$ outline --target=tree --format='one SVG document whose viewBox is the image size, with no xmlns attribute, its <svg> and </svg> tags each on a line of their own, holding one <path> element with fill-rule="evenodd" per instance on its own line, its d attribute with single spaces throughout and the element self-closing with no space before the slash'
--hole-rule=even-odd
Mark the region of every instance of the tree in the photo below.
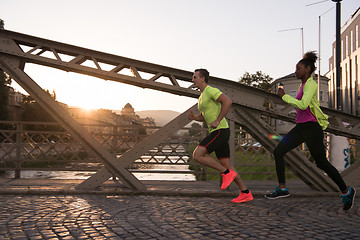
<svg viewBox="0 0 360 240">
<path fill-rule="evenodd" d="M 9 101 L 9 92 L 11 83 L 11 79 L 1 68 L 0 70 L 0 120 L 9 120 L 9 111 L 8 107 Z M 10 129 L 13 127 L 7 124 L 0 124 L 0 129 Z M 4 29 L 4 22 L 1 18 L 0 21 L 0 29 Z M 0 136 L 0 141 L 2 141 L 1 137 Z"/>
<path fill-rule="evenodd" d="M 8 120 L 9 114 L 8 106 L 9 100 L 8 102 L 9 97 L 9 93 L 11 81 L 11 79 L 5 72 L 0 69 L 0 120 Z"/>
<path fill-rule="evenodd" d="M 22 103 L 22 107 L 23 111 L 21 116 L 21 120 L 24 121 L 45 122 L 56 122 L 56 121 L 52 116 L 51 114 L 46 111 L 29 95 L 27 96 L 23 96 Z M 62 129 L 63 128 L 59 126 L 43 125 L 28 125 L 23 128 L 26 130 L 48 130 L 57 131 Z M 53 91 L 53 95 L 48 91 L 50 90 L 45 90 L 45 92 L 51 96 L 55 101 L 56 99 L 55 95 L 55 91 Z"/>
<path fill-rule="evenodd" d="M 271 81 L 274 79 L 268 75 L 264 74 L 260 71 L 258 71 L 254 74 L 251 74 L 247 72 L 245 72 L 243 76 L 240 78 L 239 79 L 239 83 L 250 86 L 262 89 L 267 91 L 270 90 L 271 85 Z"/>
<path fill-rule="evenodd" d="M 198 123 L 192 123 L 191 128 L 189 131 L 189 136 L 193 136 L 201 132 L 202 128 L 202 126 Z"/>
<path fill-rule="evenodd" d="M 11 83 L 11 79 L 1 68 L 0 70 L 0 120 L 8 120 L 9 116 L 8 103 L 9 103 L 8 98 L 9 100 L 9 92 Z M 4 22 L 1 18 L 0 21 L 0 29 L 4 29 Z"/>
<path fill-rule="evenodd" d="M 24 96 L 22 102 L 23 111 L 22 116 L 22 121 L 29 121 L 48 122 L 55 122 L 55 119 L 46 111 L 41 107 L 39 103 L 37 103 L 30 95 L 28 96 Z M 54 100 L 56 100 L 54 96 L 50 94 L 49 90 L 45 90 L 45 92 L 49 94 Z"/>
<path fill-rule="evenodd" d="M 271 81 L 274 79 L 268 75 L 264 74 L 260 71 L 258 71 L 254 74 L 251 74 L 247 72 L 240 78 L 239 79 L 239 83 L 250 86 L 262 89 L 266 91 L 269 91 L 271 88 Z M 269 125 L 271 121 L 270 117 L 261 116 L 263 117 L 261 118 L 265 121 L 266 121 Z"/>
</svg>

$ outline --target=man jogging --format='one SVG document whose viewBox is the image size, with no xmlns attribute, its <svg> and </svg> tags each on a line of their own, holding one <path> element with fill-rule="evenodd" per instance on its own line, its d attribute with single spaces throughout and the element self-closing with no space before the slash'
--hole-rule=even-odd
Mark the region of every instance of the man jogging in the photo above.
<svg viewBox="0 0 360 240">
<path fill-rule="evenodd" d="M 201 141 L 193 153 L 194 160 L 202 164 L 217 170 L 222 174 L 222 182 L 221 189 L 224 190 L 234 181 L 238 186 L 240 190 L 240 195 L 231 201 L 234 202 L 247 202 L 253 200 L 253 197 L 251 193 L 247 188 L 236 171 L 234 166 L 230 163 L 230 150 L 228 141 L 230 136 L 230 130 L 225 117 L 232 105 L 232 101 L 218 89 L 208 85 L 209 73 L 206 69 L 196 69 L 192 78 L 193 85 L 201 90 L 201 94 L 198 100 L 198 107 L 201 114 L 195 115 L 191 110 L 188 116 L 188 120 L 194 120 L 206 123 L 210 133 L 206 138 Z M 212 157 L 208 155 L 215 151 L 218 162 Z"/>
</svg>

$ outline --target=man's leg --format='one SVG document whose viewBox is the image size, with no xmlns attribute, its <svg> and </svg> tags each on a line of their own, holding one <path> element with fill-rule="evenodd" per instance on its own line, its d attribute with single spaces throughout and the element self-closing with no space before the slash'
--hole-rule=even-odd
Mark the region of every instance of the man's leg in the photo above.
<svg viewBox="0 0 360 240">
<path fill-rule="evenodd" d="M 212 157 L 207 154 L 207 151 L 205 147 L 199 146 L 194 150 L 193 155 L 193 159 L 198 162 L 204 165 L 212 168 L 217 170 L 222 173 L 226 171 L 227 169 L 226 167 L 221 164 Z"/>
<path fill-rule="evenodd" d="M 220 162 L 222 166 L 223 166 L 227 169 L 230 169 L 234 171 L 235 172 L 237 172 L 234 166 L 231 164 L 230 159 L 231 158 L 223 158 L 218 160 L 220 161 Z M 237 174 L 234 180 L 234 181 L 237 185 L 239 187 L 240 191 L 246 191 L 247 189 L 246 185 L 244 183 L 238 173 Z"/>
<path fill-rule="evenodd" d="M 217 158 L 228 158 L 230 155 L 228 144 L 226 144 L 230 135 L 230 131 L 227 127 L 227 129 L 222 129 L 214 131 L 208 136 L 203 140 L 200 143 L 193 153 L 193 158 L 197 161 L 207 166 L 217 170 L 222 173 L 222 183 L 221 188 L 222 190 L 226 189 L 235 178 L 237 173 L 231 169 L 229 169 L 224 166 L 219 162 L 212 157 L 207 155 L 215 151 Z M 220 155 L 218 154 L 220 150 Z"/>
<path fill-rule="evenodd" d="M 240 195 L 232 200 L 232 202 L 239 203 L 248 202 L 253 200 L 253 196 L 251 192 L 248 189 L 237 172 L 236 172 L 235 167 L 231 164 L 230 159 L 231 158 L 220 158 L 219 160 L 223 166 L 227 168 L 228 169 L 230 169 L 236 173 L 236 176 L 234 180 L 234 181 L 239 188 L 240 190 Z"/>
</svg>

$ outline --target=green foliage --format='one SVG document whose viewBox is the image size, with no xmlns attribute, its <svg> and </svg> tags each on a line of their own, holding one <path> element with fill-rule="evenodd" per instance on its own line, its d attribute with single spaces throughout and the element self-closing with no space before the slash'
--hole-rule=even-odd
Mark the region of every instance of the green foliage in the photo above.
<svg viewBox="0 0 360 240">
<path fill-rule="evenodd" d="M 53 122 L 55 121 L 53 117 L 42 108 L 38 103 L 33 100 L 31 96 L 25 96 L 23 99 L 23 109 L 22 120 L 25 121 L 29 121 L 48 122 Z"/>
<path fill-rule="evenodd" d="M 240 150 L 235 152 L 235 158 L 234 163 L 236 170 L 240 173 L 243 180 L 275 180 L 277 179 L 274 160 L 271 155 L 271 162 L 269 167 L 268 160 L 268 156 L 266 153 L 250 152 L 244 152 Z M 197 145 L 193 144 L 188 147 L 187 151 L 189 154 L 190 170 L 196 170 L 196 180 L 220 180 L 220 175 L 218 171 L 214 169 L 200 165 L 195 162 L 192 157 L 192 153 Z M 293 173 L 287 170 L 286 173 L 286 179 L 291 179 L 298 178 Z M 204 176 L 200 173 L 206 171 L 206 176 Z M 214 152 L 210 155 L 216 159 Z M 272 173 L 269 177 L 269 170 Z"/>
<path fill-rule="evenodd" d="M 9 93 L 11 81 L 10 77 L 4 72 L 0 69 L 0 120 L 9 120 L 9 114 L 8 105 Z"/>
<path fill-rule="evenodd" d="M 202 131 L 202 126 L 198 123 L 192 123 L 191 128 L 189 131 L 189 136 L 193 136 L 197 134 Z"/>
<path fill-rule="evenodd" d="M 243 76 L 241 78 L 240 77 L 238 82 L 242 84 L 258 88 L 265 90 L 269 90 L 271 86 L 271 81 L 274 79 L 268 75 L 265 74 L 260 71 L 258 71 L 254 74 L 251 74 L 247 72 L 245 72 Z"/>
<path fill-rule="evenodd" d="M 247 174 L 242 174 L 241 177 L 244 180 L 265 180 L 269 179 L 273 180 L 277 179 L 275 172 L 275 164 L 272 160 L 271 164 L 268 163 L 268 157 L 267 153 L 250 152 L 252 151 L 247 152 L 237 151 L 235 154 L 235 165 L 238 172 L 242 172 Z M 275 174 L 268 175 L 269 171 Z M 270 170 L 268 168 L 270 164 Z"/>
<path fill-rule="evenodd" d="M 55 122 L 55 119 L 46 111 L 30 96 L 23 96 L 22 104 L 23 112 L 21 118 L 22 121 L 28 121 L 47 122 Z M 24 127 L 27 130 L 51 130 L 58 131 L 62 130 L 62 127 L 58 126 L 52 126 L 32 125 L 28 125 Z M 55 93 L 53 93 L 52 97 L 55 101 Z M 51 95 L 49 91 L 47 89 L 46 92 L 50 95 Z"/>
</svg>

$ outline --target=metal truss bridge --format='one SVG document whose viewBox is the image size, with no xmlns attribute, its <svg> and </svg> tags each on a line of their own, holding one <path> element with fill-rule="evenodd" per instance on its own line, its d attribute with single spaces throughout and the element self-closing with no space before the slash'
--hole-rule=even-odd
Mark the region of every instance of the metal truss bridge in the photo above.
<svg viewBox="0 0 360 240">
<path fill-rule="evenodd" d="M 105 167 L 78 185 L 76 189 L 90 189 L 98 187 L 111 177 L 116 176 L 127 187 L 135 191 L 145 191 L 147 187 L 125 168 L 142 155 L 189 123 L 187 116 L 189 109 L 197 110 L 195 105 L 193 106 L 163 127 L 143 140 L 119 158 L 115 157 L 102 146 L 61 106 L 54 100 L 31 78 L 24 72 L 24 68 L 27 63 L 31 63 L 77 73 L 84 74 L 102 79 L 128 84 L 143 88 L 147 88 L 193 98 L 198 98 L 200 92 L 192 86 L 192 72 L 182 70 L 127 58 L 49 40 L 6 30 L 0 30 L 0 67 L 25 90 L 66 129 L 86 147 Z M 268 134 L 278 134 L 262 117 L 265 116 L 290 122 L 295 122 L 294 116 L 290 113 L 294 108 L 285 103 L 275 94 L 224 79 L 211 77 L 209 84 L 218 88 L 231 98 L 233 102 L 232 109 L 227 115 L 228 119 L 237 123 L 246 129 L 248 133 L 271 153 L 275 147 L 278 141 L 268 138 Z M 304 153 L 294 149 L 285 156 L 287 165 L 297 176 L 313 189 L 320 191 L 338 191 L 337 187 L 324 173 L 308 160 Z M 360 121 L 359 117 L 328 108 L 322 108 L 325 114 L 329 115 L 329 125 L 326 131 L 338 135 L 360 140 Z M 344 171 L 342 175 L 346 183 L 353 186 L 360 186 L 360 160 Z M 124 74 L 130 70 L 132 74 Z"/>
</svg>

